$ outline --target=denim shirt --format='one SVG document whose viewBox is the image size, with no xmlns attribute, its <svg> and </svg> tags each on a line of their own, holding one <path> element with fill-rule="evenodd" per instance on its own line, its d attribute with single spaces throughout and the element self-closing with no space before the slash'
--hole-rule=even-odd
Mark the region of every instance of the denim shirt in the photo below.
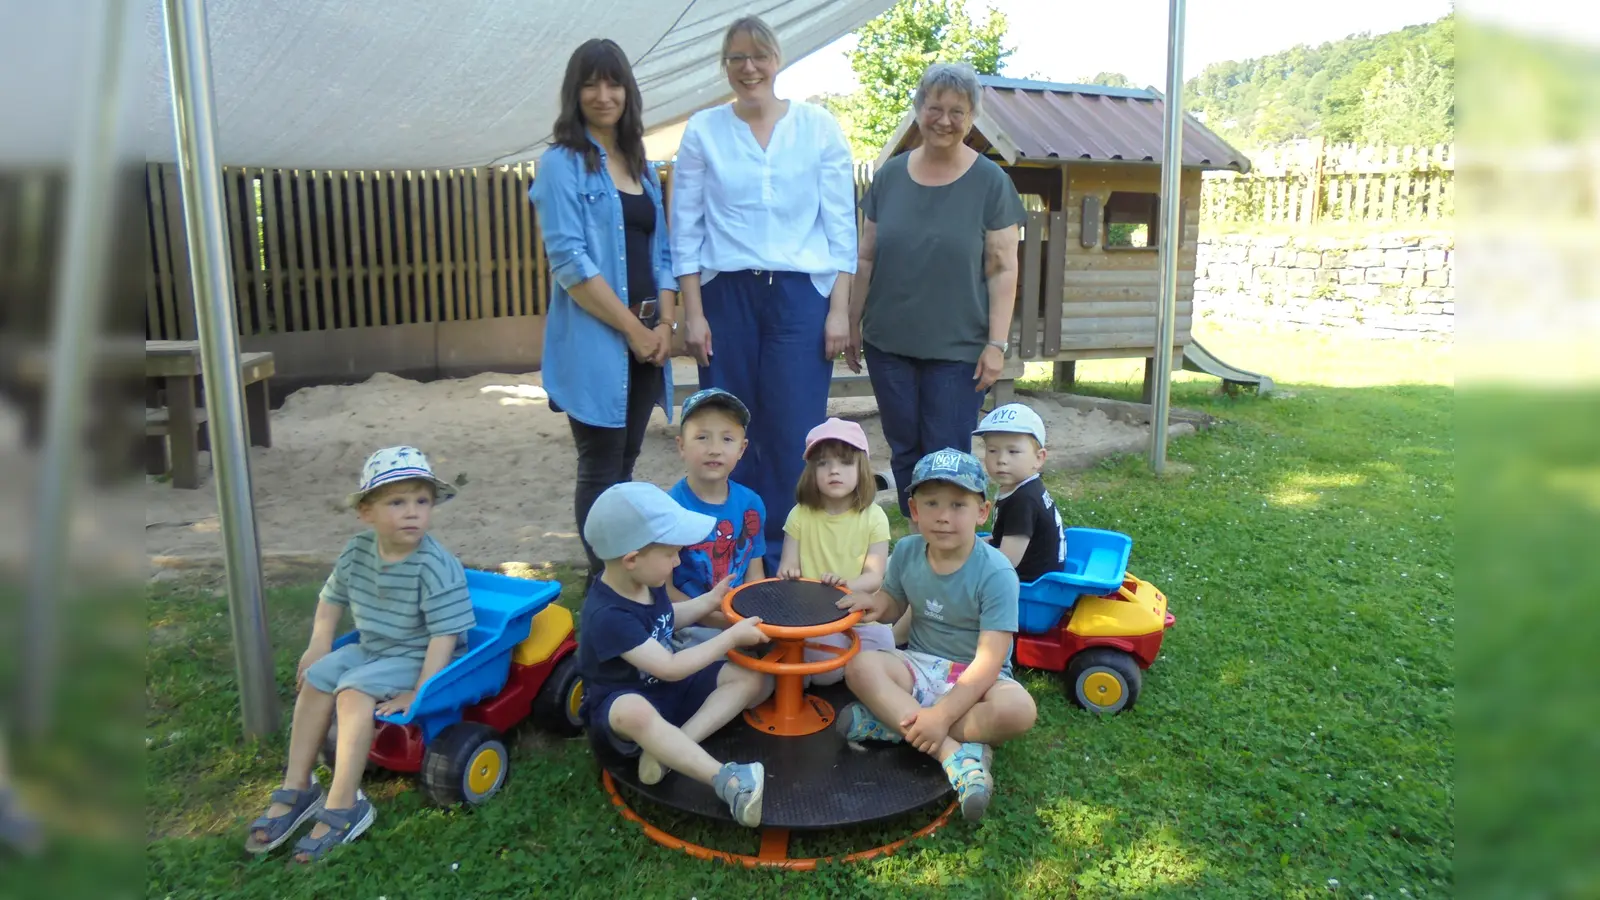
<svg viewBox="0 0 1600 900">
<path fill-rule="evenodd" d="M 608 172 L 602 148 L 599 171 L 590 173 L 580 155 L 564 147 L 552 146 L 540 158 L 529 195 L 536 208 L 552 279 L 543 346 L 542 381 L 548 396 L 575 420 L 597 427 L 625 428 L 630 352 L 626 337 L 580 307 L 569 293 L 571 288 L 599 275 L 625 304 L 629 303 L 624 223 L 620 196 Z M 652 167 L 643 180 L 644 190 L 656 207 L 656 226 L 649 245 L 657 291 L 677 290 L 677 279 L 672 275 L 665 213 L 658 176 Z M 659 402 L 671 422 L 673 387 L 670 364 L 665 367 L 665 391 Z"/>
</svg>

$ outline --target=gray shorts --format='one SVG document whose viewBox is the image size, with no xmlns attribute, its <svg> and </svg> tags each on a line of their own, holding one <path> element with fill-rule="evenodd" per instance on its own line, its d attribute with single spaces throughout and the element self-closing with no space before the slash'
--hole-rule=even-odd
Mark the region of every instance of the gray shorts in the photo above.
<svg viewBox="0 0 1600 900">
<path fill-rule="evenodd" d="M 330 694 L 345 690 L 354 690 L 367 695 L 380 702 L 390 699 L 402 692 L 415 689 L 422 666 L 422 660 L 402 657 L 381 657 L 370 654 L 357 642 L 333 650 L 306 670 L 306 682 L 318 690 Z"/>
</svg>

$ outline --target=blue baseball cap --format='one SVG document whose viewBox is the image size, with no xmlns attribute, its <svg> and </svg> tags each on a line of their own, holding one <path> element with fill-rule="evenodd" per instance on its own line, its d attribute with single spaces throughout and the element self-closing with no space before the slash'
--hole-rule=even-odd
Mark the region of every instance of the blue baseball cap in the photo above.
<svg viewBox="0 0 1600 900">
<path fill-rule="evenodd" d="M 907 488 L 907 494 L 913 493 L 921 484 L 934 481 L 948 482 L 976 494 L 985 495 L 988 484 L 988 476 L 982 464 L 971 454 L 951 448 L 947 448 L 927 455 L 916 463 L 911 481 Z"/>
<path fill-rule="evenodd" d="M 725 409 L 738 419 L 742 427 L 748 427 L 751 417 L 747 407 L 737 396 L 725 390 L 713 387 L 701 390 L 686 398 L 682 406 L 679 418 L 680 425 L 688 419 L 692 413 L 701 408 L 708 406 Z"/>
<path fill-rule="evenodd" d="M 617 559 L 653 544 L 681 547 L 698 543 L 711 534 L 716 524 L 714 517 L 687 510 L 658 486 L 645 482 L 624 482 L 611 486 L 597 498 L 590 510 L 583 529 L 584 538 L 601 560 Z"/>
<path fill-rule="evenodd" d="M 1011 433 L 1031 435 L 1042 448 L 1046 443 L 1045 427 L 1041 417 L 1029 407 L 1020 403 L 1010 403 L 998 407 L 985 416 L 973 434 L 980 436 L 990 433 Z"/>
</svg>

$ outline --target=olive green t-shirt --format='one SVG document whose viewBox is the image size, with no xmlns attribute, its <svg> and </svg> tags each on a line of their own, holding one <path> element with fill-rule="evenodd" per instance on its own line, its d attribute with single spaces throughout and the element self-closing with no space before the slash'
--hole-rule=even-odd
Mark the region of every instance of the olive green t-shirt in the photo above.
<svg viewBox="0 0 1600 900">
<path fill-rule="evenodd" d="M 914 358 L 976 363 L 988 340 L 989 301 L 984 266 L 986 233 L 1022 223 L 1026 219 L 1021 200 L 1009 176 L 992 160 L 980 156 L 963 176 L 948 185 L 933 187 L 916 184 L 907 171 L 908 152 L 892 157 L 873 178 L 861 202 L 865 217 L 876 225 L 876 250 L 862 325 L 864 341 L 883 351 Z"/>
</svg>

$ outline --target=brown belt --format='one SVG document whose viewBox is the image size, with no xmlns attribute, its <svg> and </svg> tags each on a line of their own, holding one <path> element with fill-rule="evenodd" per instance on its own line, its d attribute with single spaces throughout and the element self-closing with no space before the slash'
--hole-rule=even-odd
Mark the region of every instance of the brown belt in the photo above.
<svg viewBox="0 0 1600 900">
<path fill-rule="evenodd" d="M 657 298 L 650 298 L 641 301 L 636 305 L 630 305 L 630 310 L 643 322 L 652 327 L 659 322 L 660 314 Z"/>
</svg>

